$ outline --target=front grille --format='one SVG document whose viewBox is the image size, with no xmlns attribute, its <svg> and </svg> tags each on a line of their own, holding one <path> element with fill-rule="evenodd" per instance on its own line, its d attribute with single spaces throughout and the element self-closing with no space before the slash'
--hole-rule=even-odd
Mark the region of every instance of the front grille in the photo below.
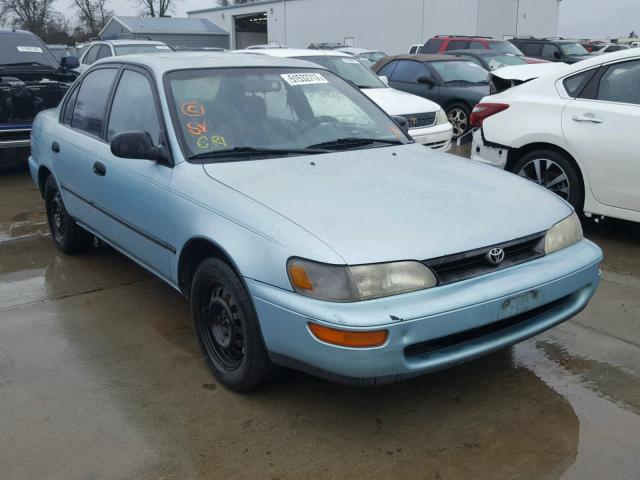
<svg viewBox="0 0 640 480">
<path fill-rule="evenodd" d="M 437 277 L 439 285 L 444 285 L 479 276 L 527 262 L 544 256 L 544 241 L 545 233 L 543 232 L 512 241 L 475 250 L 424 261 L 423 263 L 433 271 Z M 497 266 L 490 263 L 487 258 L 487 253 L 495 248 L 502 248 L 504 252 L 504 260 Z"/>
<path fill-rule="evenodd" d="M 30 128 L 25 129 L 7 130 L 0 130 L 0 143 L 5 142 L 28 140 L 30 139 Z"/>
<path fill-rule="evenodd" d="M 439 141 L 441 142 L 426 143 L 425 146 L 435 150 L 440 150 L 444 149 L 449 145 L 449 141 Z"/>
<path fill-rule="evenodd" d="M 463 344 L 484 337 L 494 334 L 528 321 L 545 314 L 565 304 L 570 301 L 572 296 L 570 295 L 520 314 L 479 327 L 454 334 L 407 346 L 404 351 L 406 357 L 413 357 L 432 353 L 446 348 Z"/>
<path fill-rule="evenodd" d="M 430 113 L 421 113 L 403 115 L 407 121 L 409 129 L 418 128 L 429 127 L 434 125 L 436 121 L 436 112 Z"/>
</svg>

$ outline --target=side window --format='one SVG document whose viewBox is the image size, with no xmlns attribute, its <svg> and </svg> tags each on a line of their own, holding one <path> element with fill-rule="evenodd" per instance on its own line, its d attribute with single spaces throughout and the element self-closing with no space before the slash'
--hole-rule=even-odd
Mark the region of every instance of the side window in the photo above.
<svg viewBox="0 0 640 480">
<path fill-rule="evenodd" d="M 381 69 L 377 72 L 377 75 L 382 76 L 386 76 L 390 78 L 392 73 L 397 65 L 398 62 L 394 61 L 393 61 L 387 64 Z"/>
<path fill-rule="evenodd" d="M 485 45 L 481 42 L 477 41 L 471 41 L 470 44 L 469 48 L 472 49 L 486 49 Z"/>
<path fill-rule="evenodd" d="M 447 46 L 446 50 L 449 51 L 454 50 L 469 49 L 470 43 L 469 41 L 461 40 L 450 40 Z"/>
<path fill-rule="evenodd" d="M 392 79 L 396 81 L 416 83 L 419 76 L 426 75 L 430 76 L 427 67 L 423 64 L 416 61 L 402 60 L 397 62 L 398 64 L 397 68 L 393 72 Z"/>
<path fill-rule="evenodd" d="M 438 53 L 443 43 L 443 39 L 430 39 L 422 48 L 420 52 L 420 53 L 427 54 L 431 54 Z"/>
<path fill-rule="evenodd" d="M 91 65 L 94 61 L 95 63 L 100 47 L 100 45 L 94 45 L 89 49 L 87 53 L 84 57 L 82 63 L 87 65 Z"/>
<path fill-rule="evenodd" d="M 593 75 L 597 69 L 593 69 L 588 71 L 579 73 L 568 78 L 563 81 L 563 84 L 568 95 L 573 98 L 580 96 L 586 84 L 590 79 Z"/>
<path fill-rule="evenodd" d="M 70 126 L 72 120 L 74 105 L 79 92 L 79 88 L 75 88 L 69 97 L 65 105 L 64 110 L 62 116 L 62 123 Z"/>
<path fill-rule="evenodd" d="M 534 56 L 534 57 L 541 56 L 542 50 L 542 44 L 538 43 L 525 43 L 522 50 L 525 55 Z"/>
<path fill-rule="evenodd" d="M 640 105 L 640 60 L 611 65 L 604 74 L 601 79 L 597 98 L 598 100 L 629 104 Z"/>
<path fill-rule="evenodd" d="M 103 58 L 110 57 L 111 55 L 111 51 L 109 46 L 105 45 L 101 45 L 96 57 L 96 61 Z"/>
<path fill-rule="evenodd" d="M 71 122 L 71 126 L 96 136 L 100 136 L 102 129 L 106 103 L 112 85 L 118 69 L 98 69 L 88 74 L 83 80 L 78 93 Z"/>
<path fill-rule="evenodd" d="M 160 124 L 152 89 L 148 79 L 140 73 L 125 69 L 118 84 L 114 97 L 108 123 L 106 140 L 110 141 L 118 133 L 126 131 L 144 131 L 149 133 L 155 144 L 159 143 L 160 137 Z"/>
<path fill-rule="evenodd" d="M 552 59 L 558 58 L 560 57 L 555 55 L 557 54 L 559 55 L 559 50 L 555 45 L 551 44 L 544 44 L 541 55 L 543 57 Z"/>
</svg>

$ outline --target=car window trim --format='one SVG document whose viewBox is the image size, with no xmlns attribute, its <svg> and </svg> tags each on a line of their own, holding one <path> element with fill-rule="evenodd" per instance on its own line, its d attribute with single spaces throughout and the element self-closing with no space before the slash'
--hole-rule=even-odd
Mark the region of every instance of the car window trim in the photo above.
<svg viewBox="0 0 640 480">
<path fill-rule="evenodd" d="M 103 125 L 102 137 L 106 143 L 111 144 L 106 140 L 107 136 L 108 124 L 109 121 L 118 84 L 119 85 L 125 70 L 129 70 L 143 75 L 147 80 L 151 86 L 152 94 L 156 111 L 156 115 L 158 119 L 160 128 L 160 143 L 169 151 L 169 158 L 168 162 L 156 162 L 172 168 L 175 164 L 171 146 L 168 140 L 167 130 L 161 103 L 159 99 L 159 94 L 155 78 L 152 72 L 142 65 L 133 64 L 121 64 L 122 67 L 114 83 L 110 97 L 109 97 Z"/>
</svg>

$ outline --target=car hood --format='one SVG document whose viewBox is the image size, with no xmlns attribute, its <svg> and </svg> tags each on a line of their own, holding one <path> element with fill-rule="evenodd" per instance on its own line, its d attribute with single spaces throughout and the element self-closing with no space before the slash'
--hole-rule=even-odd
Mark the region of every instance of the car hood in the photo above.
<svg viewBox="0 0 640 480">
<path fill-rule="evenodd" d="M 440 106 L 431 101 L 415 95 L 397 90 L 388 87 L 386 88 L 372 88 L 362 89 L 362 92 L 366 95 L 384 110 L 388 115 L 404 115 L 420 113 L 428 113 L 440 111 Z"/>
<path fill-rule="evenodd" d="M 523 65 L 505 67 L 491 72 L 492 75 L 505 80 L 514 80 L 520 82 L 524 82 L 547 75 L 552 74 L 566 70 L 570 67 L 566 64 L 558 62 L 556 63 L 543 63 Z"/>
<path fill-rule="evenodd" d="M 558 197 L 529 181 L 500 170 L 453 156 L 427 150 L 421 145 L 412 144 L 404 146 L 368 149 L 311 156 L 208 164 L 203 167 L 209 176 L 280 214 L 317 237 L 329 246 L 349 265 L 409 259 L 424 260 L 485 247 L 544 231 L 571 213 L 570 207 Z M 292 245 L 291 255 L 305 256 L 305 245 Z"/>
</svg>

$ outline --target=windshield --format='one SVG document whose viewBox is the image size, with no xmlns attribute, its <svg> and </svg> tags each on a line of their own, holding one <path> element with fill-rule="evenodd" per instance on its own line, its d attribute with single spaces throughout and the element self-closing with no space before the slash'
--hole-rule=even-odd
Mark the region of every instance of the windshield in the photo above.
<svg viewBox="0 0 640 480">
<path fill-rule="evenodd" d="M 435 69 L 442 79 L 444 83 L 451 83 L 458 82 L 480 84 L 488 83 L 488 72 L 484 69 L 476 64 L 468 61 L 439 61 L 435 62 L 430 62 L 431 66 Z"/>
<path fill-rule="evenodd" d="M 315 63 L 324 67 L 332 71 L 343 78 L 353 83 L 359 88 L 385 88 L 386 86 L 372 71 L 361 63 L 356 59 L 351 57 L 325 56 L 315 56 L 311 57 L 297 57 L 297 58 Z"/>
<path fill-rule="evenodd" d="M 368 52 L 362 53 L 358 56 L 361 58 L 366 59 L 374 63 L 387 56 L 387 54 L 383 52 L 379 51 L 374 51 L 372 52 Z"/>
<path fill-rule="evenodd" d="M 509 55 L 505 54 L 506 55 L 485 56 L 485 59 L 491 71 L 507 66 L 520 65 L 527 64 L 521 57 L 513 55 Z"/>
<path fill-rule="evenodd" d="M 588 51 L 578 43 L 564 43 L 560 44 L 560 48 L 564 54 L 564 55 L 569 56 L 585 56 L 590 55 Z"/>
<path fill-rule="evenodd" d="M 174 122 L 184 152 L 187 157 L 200 156 L 199 160 L 206 161 L 207 154 L 211 156 L 210 161 L 226 161 L 232 159 L 219 155 L 220 151 L 257 149 L 288 150 L 320 152 L 329 145 L 334 149 L 359 147 L 366 148 L 380 147 L 393 143 L 410 143 L 409 139 L 386 114 L 349 84 L 329 71 L 312 69 L 270 68 L 176 70 L 167 74 L 166 84 Z M 368 145 L 359 145 L 353 139 L 371 140 Z M 233 160 L 244 159 L 234 155 Z M 287 154 L 281 151 L 279 157 Z"/>
<path fill-rule="evenodd" d="M 166 45 L 144 44 L 134 44 L 130 45 L 120 45 L 114 46 L 116 55 L 118 56 L 132 54 L 149 53 L 164 52 L 173 50 L 172 48 Z"/>
<path fill-rule="evenodd" d="M 488 41 L 489 48 L 494 51 L 505 54 L 511 54 L 519 56 L 522 56 L 523 54 L 516 46 L 511 43 L 507 41 Z"/>
<path fill-rule="evenodd" d="M 39 38 L 32 34 L 17 32 L 15 32 L 0 35 L 0 65 L 6 66 L 11 65 L 29 66 L 33 65 L 38 66 L 44 66 L 56 69 L 58 68 L 58 63 L 55 57 L 49 51 Z"/>
</svg>

